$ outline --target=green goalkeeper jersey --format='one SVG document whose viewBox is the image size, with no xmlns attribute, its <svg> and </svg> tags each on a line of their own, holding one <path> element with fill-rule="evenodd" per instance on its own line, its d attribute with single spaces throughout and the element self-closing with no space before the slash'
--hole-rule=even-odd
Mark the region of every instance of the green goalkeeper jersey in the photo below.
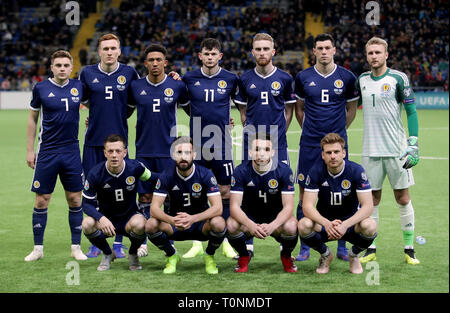
<svg viewBox="0 0 450 313">
<path fill-rule="evenodd" d="M 402 105 L 410 104 L 414 105 L 414 95 L 410 85 L 409 80 L 405 73 L 392 69 L 388 68 L 385 74 L 376 78 L 370 72 L 366 72 L 360 75 L 357 82 L 361 97 L 360 100 L 362 104 L 364 125 L 363 136 L 363 148 L 362 155 L 373 157 L 399 157 L 407 146 L 406 135 L 401 116 L 402 109 Z"/>
</svg>

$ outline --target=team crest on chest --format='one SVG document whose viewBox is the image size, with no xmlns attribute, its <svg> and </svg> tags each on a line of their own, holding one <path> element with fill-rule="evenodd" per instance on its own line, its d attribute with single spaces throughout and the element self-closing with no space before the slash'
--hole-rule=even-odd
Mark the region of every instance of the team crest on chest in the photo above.
<svg viewBox="0 0 450 313">
<path fill-rule="evenodd" d="M 334 92 L 339 95 L 340 94 L 342 94 L 344 85 L 343 81 L 340 79 L 338 79 L 334 81 Z"/>
<path fill-rule="evenodd" d="M 126 178 L 126 181 L 127 185 L 131 185 L 134 184 L 135 180 L 135 177 L 134 176 L 130 176 Z"/>
<path fill-rule="evenodd" d="M 226 90 L 225 88 L 227 87 L 227 82 L 223 80 L 220 80 L 217 85 L 218 85 L 217 92 L 220 94 L 225 94 Z"/>
<path fill-rule="evenodd" d="M 345 179 L 345 181 L 344 179 L 341 183 L 341 187 L 344 189 L 349 189 L 351 185 L 350 181 Z"/>
<path fill-rule="evenodd" d="M 117 79 L 117 84 L 118 82 L 117 89 L 121 91 L 125 90 L 126 86 L 125 87 L 126 81 L 126 77 L 122 75 L 120 75 Z"/>
<path fill-rule="evenodd" d="M 271 94 L 275 96 L 278 96 L 280 94 L 281 84 L 281 83 L 277 81 L 273 81 L 275 82 L 272 82 L 271 87 Z"/>
<path fill-rule="evenodd" d="M 392 88 L 389 83 L 384 83 L 383 85 L 382 83 L 381 90 L 381 96 L 384 97 L 388 97 Z"/>
<path fill-rule="evenodd" d="M 198 183 L 194 183 L 192 186 L 192 190 L 197 193 L 201 191 L 202 189 L 202 188 L 201 184 Z"/>
<path fill-rule="evenodd" d="M 278 186 L 278 181 L 275 179 L 270 179 L 268 182 L 268 186 L 273 189 L 277 188 Z"/>
<path fill-rule="evenodd" d="M 72 96 L 72 98 L 71 96 L 73 102 L 79 102 L 80 100 L 78 96 L 79 96 L 79 92 L 77 88 L 71 88 L 70 92 Z"/>
<path fill-rule="evenodd" d="M 172 88 L 166 88 L 164 91 L 164 96 L 165 94 L 164 100 L 169 103 L 174 101 L 173 100 L 174 92 Z"/>
</svg>

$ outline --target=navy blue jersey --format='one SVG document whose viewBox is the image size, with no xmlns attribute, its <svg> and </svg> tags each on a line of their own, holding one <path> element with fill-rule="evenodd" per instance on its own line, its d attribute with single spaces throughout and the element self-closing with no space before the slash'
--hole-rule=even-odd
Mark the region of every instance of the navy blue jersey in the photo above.
<svg viewBox="0 0 450 313">
<path fill-rule="evenodd" d="M 257 132 L 263 131 L 273 133 L 275 132 L 269 128 L 272 124 L 278 132 L 278 148 L 283 149 L 287 148 L 286 133 L 285 105 L 289 103 L 295 103 L 296 101 L 293 89 L 293 79 L 290 74 L 275 67 L 272 73 L 264 77 L 256 71 L 256 68 L 245 72 L 241 77 L 240 90 L 236 97 L 235 102 L 246 106 L 246 124 L 254 126 Z M 265 126 L 265 129 L 260 129 L 258 125 Z"/>
<path fill-rule="evenodd" d="M 185 212 L 191 215 L 197 214 L 206 210 L 210 207 L 208 203 L 208 196 L 220 195 L 220 193 L 216 179 L 211 171 L 208 169 L 199 165 L 193 164 L 193 172 L 188 177 L 184 177 L 179 174 L 176 167 L 172 167 L 161 173 L 155 187 L 154 195 L 163 196 L 169 196 L 170 204 L 169 215 L 174 216 L 179 212 Z"/>
<path fill-rule="evenodd" d="M 290 194 L 294 195 L 295 191 L 294 186 L 294 178 L 291 168 L 283 162 L 278 162 L 278 164 L 272 164 L 272 168 L 267 172 L 262 174 L 257 172 L 253 167 L 253 162 L 242 162 L 234 171 L 231 183 L 231 193 L 236 193 L 243 194 L 243 198 L 241 206 L 244 212 L 257 220 L 265 219 L 267 216 L 271 222 L 283 208 L 282 199 L 282 194 Z"/>
<path fill-rule="evenodd" d="M 128 136 L 127 114 L 128 94 L 128 88 L 132 81 L 138 79 L 139 77 L 136 71 L 133 67 L 119 63 L 118 68 L 112 72 L 108 73 L 102 70 L 99 64 L 87 66 L 83 69 L 80 75 L 80 79 L 86 89 L 86 98 L 89 102 L 89 124 L 85 136 L 85 145 L 92 146 L 102 146 L 106 137 L 111 134 L 118 134 L 127 140 Z"/>
<path fill-rule="evenodd" d="M 184 105 L 188 104 L 186 85 L 181 81 L 177 81 L 165 74 L 165 78 L 160 82 L 156 84 L 149 81 L 147 77 L 132 82 L 130 90 L 130 98 L 132 105 L 137 107 L 136 143 L 136 157 L 170 157 L 170 147 L 176 134 L 177 116 L 177 104 Z"/>
<path fill-rule="evenodd" d="M 111 220 L 117 221 L 133 212 L 138 210 L 136 202 L 137 186 L 137 180 L 142 177 L 146 170 L 145 166 L 141 163 L 135 160 L 129 159 L 124 159 L 124 168 L 120 174 L 112 174 L 107 168 L 106 162 L 102 162 L 93 167 L 87 175 L 83 192 L 83 197 L 90 199 L 97 200 L 99 208 L 99 212 Z M 149 180 L 156 180 L 157 177 L 152 172 Z"/>
<path fill-rule="evenodd" d="M 349 160 L 345 160 L 344 167 L 342 171 L 336 175 L 332 175 L 328 170 L 324 160 L 319 160 L 312 167 L 306 179 L 305 186 L 305 191 L 318 192 L 318 196 L 317 209 L 321 215 L 330 220 L 339 219 L 344 220 L 350 217 L 358 210 L 359 202 L 357 196 L 357 192 L 371 192 L 371 187 L 366 174 L 362 166 Z"/>
<path fill-rule="evenodd" d="M 80 81 L 76 80 L 70 79 L 63 85 L 59 85 L 50 78 L 35 85 L 32 92 L 32 99 L 30 105 L 30 109 L 36 111 L 40 111 L 40 127 L 37 151 L 42 152 L 46 151 L 57 152 L 69 152 L 75 149 L 78 150 L 79 109 L 83 95 L 83 86 Z"/>
<path fill-rule="evenodd" d="M 232 149 L 232 144 L 229 126 L 230 116 L 230 99 L 235 97 L 238 87 L 239 76 L 221 68 L 215 75 L 208 76 L 201 68 L 187 73 L 183 78 L 189 91 L 190 103 L 190 135 L 193 140 L 195 146 L 202 147 L 207 141 L 209 147 L 213 146 L 215 150 L 219 150 L 223 153 L 222 156 L 226 157 L 224 152 Z M 215 133 L 209 132 L 220 130 L 221 137 L 214 138 Z M 228 157 L 230 160 L 231 153 Z"/>
<path fill-rule="evenodd" d="M 356 77 L 354 74 L 343 67 L 336 65 L 332 72 L 325 76 L 317 71 L 315 67 L 311 67 L 300 72 L 296 75 L 295 82 L 295 91 L 296 97 L 305 102 L 305 112 L 300 143 L 309 146 L 320 146 L 320 140 L 327 134 L 332 132 L 337 133 L 347 142 L 346 124 L 346 103 L 352 101 L 359 99 L 359 92 L 356 86 Z"/>
</svg>

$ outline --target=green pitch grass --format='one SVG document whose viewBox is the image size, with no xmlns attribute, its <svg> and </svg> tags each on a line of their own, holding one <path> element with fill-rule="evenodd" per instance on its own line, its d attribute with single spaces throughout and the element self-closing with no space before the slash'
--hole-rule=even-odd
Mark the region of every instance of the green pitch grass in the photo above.
<svg viewBox="0 0 450 313">
<path fill-rule="evenodd" d="M 416 266 L 407 265 L 404 261 L 402 235 L 399 222 L 398 209 L 388 182 L 385 182 L 380 214 L 377 262 L 366 268 L 363 275 L 350 275 L 347 262 L 334 259 L 329 275 L 319 276 L 315 272 L 319 255 L 312 250 L 309 261 L 296 263 L 300 271 L 295 274 L 284 273 L 279 257 L 279 245 L 273 239 L 255 240 L 255 255 L 246 274 L 237 274 L 233 272 L 236 262 L 224 257 L 219 248 L 216 259 L 220 272 L 213 277 L 205 274 L 202 257 L 181 261 L 175 276 L 162 275 L 165 259 L 162 252 L 152 245 L 149 252 L 149 256 L 141 259 L 143 270 L 139 272 L 129 272 L 127 259 L 115 260 L 110 271 L 100 273 L 96 271 L 100 258 L 75 263 L 70 254 L 70 234 L 68 224 L 68 209 L 60 182 L 58 182 L 49 207 L 48 221 L 45 234 L 45 258 L 36 262 L 28 263 L 22 259 L 33 249 L 31 218 L 35 195 L 29 191 L 33 172 L 26 164 L 26 130 L 28 111 L 0 111 L 0 207 L 1 211 L 0 228 L 0 292 L 37 292 L 92 293 L 101 292 L 190 293 L 222 293 L 253 292 L 260 293 L 359 292 L 370 293 L 449 292 L 449 188 L 449 124 L 448 111 L 419 111 L 420 129 L 419 141 L 421 161 L 414 169 L 416 185 L 410 188 L 416 219 L 416 234 L 426 237 L 426 244 L 414 246 L 421 264 Z M 350 158 L 360 163 L 362 138 L 362 112 L 360 110 L 349 131 Z M 292 169 L 295 170 L 300 132 L 298 124 L 294 119 L 288 133 Z M 130 155 L 134 158 L 135 114 L 130 119 Z M 180 255 L 184 253 L 191 247 L 191 242 L 175 242 Z M 82 141 L 84 130 L 84 119 L 87 115 L 87 110 L 81 111 L 80 136 Z M 179 124 L 189 125 L 184 112 L 179 111 Z M 233 109 L 233 116 L 236 122 L 235 135 L 239 134 L 238 112 Z M 85 252 L 90 244 L 83 235 L 82 247 Z M 336 242 L 328 244 L 336 252 Z M 125 238 L 124 243 L 129 246 L 129 241 Z"/>
</svg>

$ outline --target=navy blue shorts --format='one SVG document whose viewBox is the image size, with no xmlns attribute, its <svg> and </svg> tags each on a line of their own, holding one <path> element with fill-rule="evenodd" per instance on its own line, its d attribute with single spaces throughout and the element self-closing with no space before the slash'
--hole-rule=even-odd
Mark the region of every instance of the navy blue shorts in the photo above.
<svg viewBox="0 0 450 313">
<path fill-rule="evenodd" d="M 31 191 L 40 194 L 49 194 L 53 193 L 56 183 L 58 174 L 65 191 L 78 192 L 83 190 L 83 172 L 81 162 L 80 154 L 78 149 L 78 153 L 72 151 L 65 153 L 54 153 L 42 152 L 38 154 L 35 166 L 33 180 L 31 188 Z"/>
<path fill-rule="evenodd" d="M 351 236 L 349 236 L 350 232 L 353 231 L 354 233 L 354 227 L 356 226 L 352 225 L 354 226 L 349 227 L 344 235 L 340 240 L 349 241 L 347 242 L 353 243 L 353 240 Z M 322 226 L 322 228 L 320 232 L 321 237 L 323 242 L 327 242 L 331 240 L 328 239 L 328 235 L 326 231 L 324 226 Z"/>
<path fill-rule="evenodd" d="M 316 161 L 322 159 L 322 151 L 321 147 L 313 147 L 301 145 L 299 149 L 297 167 L 295 177 L 295 183 L 299 184 L 300 186 L 305 187 L 305 183 L 308 173 Z M 347 152 L 345 159 L 348 159 L 348 147 L 346 146 L 345 148 Z"/>
<path fill-rule="evenodd" d="M 148 169 L 153 173 L 162 173 L 165 169 L 176 165 L 173 159 L 169 157 L 158 157 L 160 158 L 152 157 L 137 157 L 136 160 L 142 163 Z M 137 186 L 137 190 L 139 194 L 153 193 L 155 185 L 156 185 L 156 181 L 150 180 L 144 181 L 138 180 Z"/>
<path fill-rule="evenodd" d="M 195 163 L 207 168 L 212 171 L 216 179 L 218 184 L 226 186 L 231 184 L 231 178 L 234 171 L 234 165 L 232 160 L 218 160 L 214 159 L 210 160 L 206 160 L 202 159 L 203 160 L 196 160 Z"/>
<path fill-rule="evenodd" d="M 208 236 L 202 233 L 202 230 L 206 221 L 200 221 L 202 222 L 193 223 L 189 229 L 181 231 L 176 229 L 175 226 L 171 225 L 174 232 L 168 239 L 171 240 L 177 241 L 192 240 L 205 241 L 209 240 Z"/>
<path fill-rule="evenodd" d="M 112 223 L 114 225 L 116 234 L 123 235 L 129 237 L 129 235 L 126 231 L 125 229 L 126 225 L 133 216 L 137 214 L 144 216 L 143 214 L 137 211 L 134 211 L 130 213 L 130 214 L 119 220 L 110 220 Z"/>
</svg>

